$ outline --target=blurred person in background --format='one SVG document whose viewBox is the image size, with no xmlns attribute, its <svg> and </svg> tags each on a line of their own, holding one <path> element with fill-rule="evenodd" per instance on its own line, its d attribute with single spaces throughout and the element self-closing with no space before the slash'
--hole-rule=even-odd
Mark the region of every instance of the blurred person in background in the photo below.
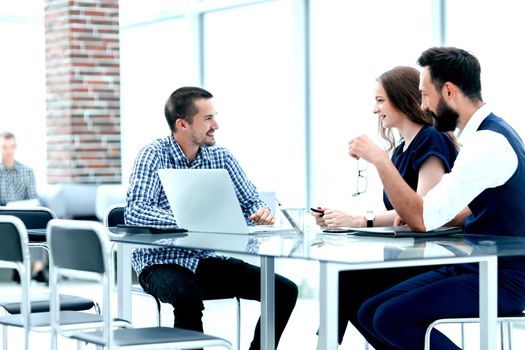
<svg viewBox="0 0 525 350">
<path fill-rule="evenodd" d="M 11 202 L 30 200 L 37 200 L 36 182 L 33 169 L 15 160 L 15 154 L 17 147 L 15 135 L 10 132 L 2 132 L 0 135 L 0 146 L 2 157 L 2 161 L 0 164 L 0 206 L 4 206 Z M 33 279 L 39 282 L 47 283 L 47 278 L 45 274 L 45 265 L 41 254 L 34 254 L 31 249 L 33 260 Z M 13 279 L 19 282 L 19 276 L 15 269 L 13 275 Z"/>
<path fill-rule="evenodd" d="M 9 132 L 2 132 L 0 135 L 0 144 L 2 155 L 2 162 L 0 165 L 0 205 L 4 206 L 9 202 L 33 199 L 37 198 L 36 184 L 33 170 L 29 167 L 15 160 L 15 154 L 17 146 L 14 134 Z"/>
</svg>

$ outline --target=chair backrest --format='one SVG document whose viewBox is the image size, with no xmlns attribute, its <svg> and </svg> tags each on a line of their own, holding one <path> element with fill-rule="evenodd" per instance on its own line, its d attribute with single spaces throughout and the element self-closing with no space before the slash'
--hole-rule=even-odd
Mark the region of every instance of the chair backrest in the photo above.
<svg viewBox="0 0 525 350">
<path fill-rule="evenodd" d="M 31 310 L 29 298 L 30 272 L 31 274 L 30 263 L 29 246 L 27 232 L 22 221 L 17 217 L 8 215 L 0 216 L 0 238 L 2 243 L 0 245 L 0 267 L 9 268 L 13 268 L 17 270 L 20 276 L 21 290 L 21 313 L 23 316 L 24 328 L 29 326 L 29 318 Z M 26 331 L 25 338 L 25 344 L 28 344 L 28 336 Z"/>
<path fill-rule="evenodd" d="M 0 243 L 0 261 L 14 263 L 23 263 L 25 259 L 24 254 L 24 238 L 27 240 L 27 233 L 24 237 L 24 230 L 21 220 L 13 216 L 4 215 L 6 216 L 0 216 L 0 232 L 2 245 Z M 25 242 L 26 246 L 27 242 Z"/>
<path fill-rule="evenodd" d="M 111 300 L 110 296 L 113 278 L 113 266 L 111 256 L 111 245 L 104 226 L 100 222 L 79 220 L 54 219 L 49 222 L 46 235 L 50 253 L 49 263 L 50 267 L 51 313 L 52 325 L 54 329 L 58 329 L 59 295 L 58 286 L 59 278 L 66 275 L 71 271 L 82 272 L 97 275 L 102 282 L 103 292 L 102 310 L 104 321 L 108 326 L 103 328 L 105 333 L 107 329 L 112 329 L 111 309 Z M 113 335 L 106 334 L 107 338 Z"/>
<path fill-rule="evenodd" d="M 56 217 L 53 211 L 45 207 L 35 207 L 31 208 L 0 208 L 0 215 L 11 215 L 16 217 L 20 219 L 24 224 L 26 229 L 41 229 L 46 228 L 48 222 Z"/>
<path fill-rule="evenodd" d="M 104 244 L 110 245 L 104 228 L 100 223 L 92 221 L 68 220 L 54 219 L 49 224 L 47 232 L 48 243 L 52 257 L 54 266 L 59 268 L 89 272 L 95 272 L 99 274 L 103 274 L 107 272 L 106 259 L 107 248 Z"/>
<path fill-rule="evenodd" d="M 114 205 L 109 208 L 106 214 L 105 218 L 104 223 L 106 227 L 115 227 L 120 224 L 124 224 L 125 222 L 124 215 L 125 217 L 125 205 L 119 204 L 118 205 Z"/>
</svg>

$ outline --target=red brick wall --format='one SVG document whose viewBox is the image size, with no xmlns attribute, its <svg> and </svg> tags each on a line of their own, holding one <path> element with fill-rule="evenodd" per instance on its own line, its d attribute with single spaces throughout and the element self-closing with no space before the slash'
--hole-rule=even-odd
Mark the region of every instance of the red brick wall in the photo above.
<svg viewBox="0 0 525 350">
<path fill-rule="evenodd" d="M 121 182 L 120 109 L 119 30 L 119 16 L 118 0 L 46 0 L 45 14 L 46 30 L 46 60 L 47 152 L 48 156 L 47 171 L 48 182 L 52 184 L 63 183 L 78 183 L 93 184 Z"/>
</svg>

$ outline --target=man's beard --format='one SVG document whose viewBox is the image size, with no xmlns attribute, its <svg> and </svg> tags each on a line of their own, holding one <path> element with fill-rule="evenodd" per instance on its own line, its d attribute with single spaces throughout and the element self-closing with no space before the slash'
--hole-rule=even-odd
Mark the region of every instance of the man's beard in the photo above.
<svg viewBox="0 0 525 350">
<path fill-rule="evenodd" d="M 209 140 L 208 140 L 206 136 L 202 137 L 198 137 L 193 135 L 192 138 L 192 140 L 193 144 L 199 147 L 206 147 L 215 145 L 216 141 L 215 139 Z"/>
<path fill-rule="evenodd" d="M 435 113 L 427 109 L 427 113 L 433 118 L 434 122 L 434 127 L 439 131 L 443 132 L 454 131 L 457 126 L 457 122 L 459 118 L 459 114 L 451 108 L 444 102 L 443 98 L 440 98 L 439 104 Z"/>
</svg>

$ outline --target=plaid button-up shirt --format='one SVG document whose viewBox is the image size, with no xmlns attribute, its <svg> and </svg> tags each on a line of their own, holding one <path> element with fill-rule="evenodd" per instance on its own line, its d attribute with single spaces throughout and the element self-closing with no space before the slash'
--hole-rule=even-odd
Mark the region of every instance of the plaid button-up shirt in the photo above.
<svg viewBox="0 0 525 350">
<path fill-rule="evenodd" d="M 0 205 L 5 205 L 9 202 L 22 200 L 33 199 L 37 198 L 35 177 L 32 169 L 19 162 L 15 161 L 14 167 L 8 168 L 0 161 Z"/>
<path fill-rule="evenodd" d="M 174 219 L 166 196 L 157 173 L 158 169 L 169 168 L 208 169 L 226 169 L 231 177 L 239 203 L 248 223 L 248 218 L 260 208 L 267 207 L 265 203 L 261 201 L 255 187 L 249 180 L 237 161 L 227 149 L 217 146 L 202 147 L 192 163 L 188 164 L 187 159 L 172 135 L 165 138 L 156 140 L 142 149 L 138 154 L 130 180 L 130 185 L 127 195 L 127 204 L 125 218 L 126 224 L 133 225 L 146 225 L 158 227 L 173 227 L 177 225 Z M 133 267 L 139 275 L 146 267 L 156 264 L 178 264 L 195 272 L 200 259 L 208 257 L 224 257 L 213 251 L 192 249 L 166 248 L 135 249 L 132 258 Z"/>
</svg>

